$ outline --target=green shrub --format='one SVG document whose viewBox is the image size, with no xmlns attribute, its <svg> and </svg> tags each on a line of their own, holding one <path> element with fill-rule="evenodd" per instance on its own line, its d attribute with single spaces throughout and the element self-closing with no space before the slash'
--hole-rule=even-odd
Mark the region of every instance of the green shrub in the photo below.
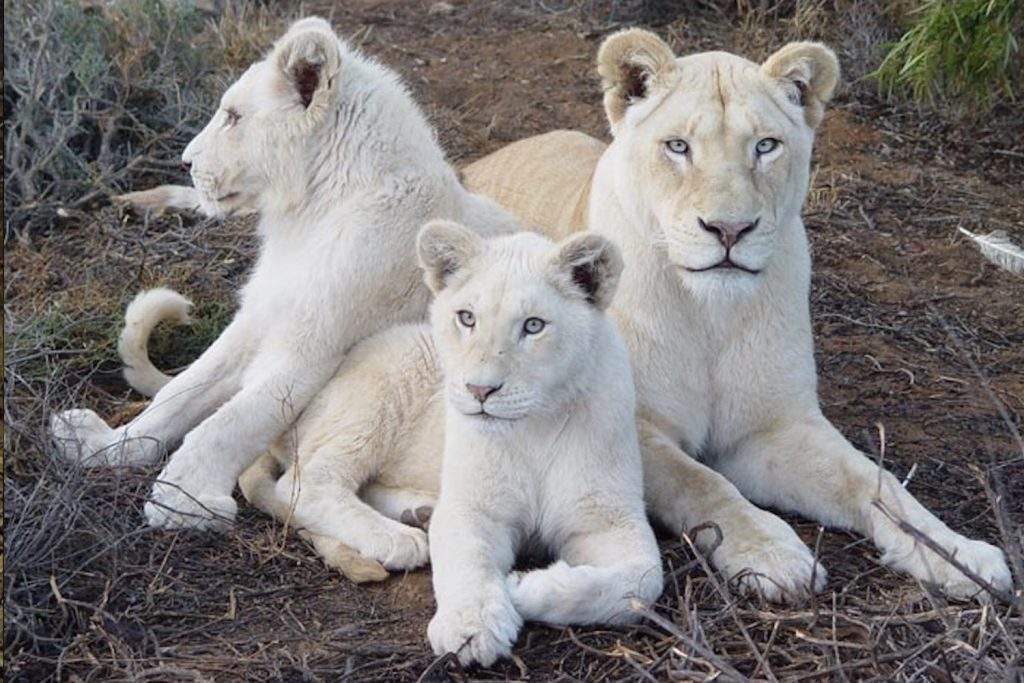
<svg viewBox="0 0 1024 683">
<path fill-rule="evenodd" d="M 144 180 L 167 182 L 180 176 L 177 159 L 185 143 L 199 128 L 216 96 L 207 83 L 214 65 L 195 39 L 207 22 L 193 3 L 140 0 L 91 4 L 78 0 L 42 0 L 38 2 L 4 2 L 5 237 L 52 223 L 58 207 L 75 208 Z"/>
<path fill-rule="evenodd" d="M 907 91 L 919 102 L 933 103 L 937 100 L 943 100 L 980 113 L 989 110 L 999 99 L 1013 100 L 1021 79 L 1021 57 L 1018 37 L 1022 21 L 1021 0 L 925 0 L 912 14 L 914 24 L 892 48 L 874 75 L 888 92 Z"/>
</svg>

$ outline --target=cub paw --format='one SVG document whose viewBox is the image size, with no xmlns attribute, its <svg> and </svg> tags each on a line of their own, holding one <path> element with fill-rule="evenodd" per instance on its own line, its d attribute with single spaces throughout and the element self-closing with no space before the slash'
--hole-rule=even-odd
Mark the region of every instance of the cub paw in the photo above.
<svg viewBox="0 0 1024 683">
<path fill-rule="evenodd" d="M 429 552 L 427 535 L 423 530 L 401 524 L 395 523 L 384 538 L 379 539 L 383 551 L 374 556 L 387 570 L 408 570 L 426 565 L 429 560 Z"/>
<path fill-rule="evenodd" d="M 116 432 L 94 411 L 86 409 L 74 409 L 52 415 L 50 419 L 50 430 L 57 456 L 65 462 L 76 463 L 87 467 L 106 466 L 114 464 L 115 454 L 118 440 Z"/>
<path fill-rule="evenodd" d="M 448 653 L 455 653 L 461 663 L 467 665 L 476 662 L 488 667 L 501 657 L 508 657 L 523 622 L 503 588 L 497 588 L 457 608 L 440 608 L 428 625 L 428 637 L 434 652 L 438 656 Z"/>
<path fill-rule="evenodd" d="M 233 524 L 237 511 L 237 504 L 230 495 L 209 494 L 199 493 L 190 495 L 186 489 L 167 483 L 159 481 L 154 486 L 149 500 L 144 507 L 144 512 L 148 525 L 155 528 L 168 529 L 225 530 Z"/>
<path fill-rule="evenodd" d="M 111 467 L 122 466 L 137 467 L 150 465 L 158 459 L 161 453 L 159 446 L 153 439 L 137 438 L 128 438 L 122 429 L 113 429 L 91 409 L 74 409 L 53 415 L 50 420 L 50 431 L 57 455 L 62 461 L 78 464 L 84 467 Z"/>
<path fill-rule="evenodd" d="M 712 561 L 730 581 L 735 582 L 743 594 L 762 596 L 770 602 L 799 603 L 813 593 L 823 590 L 827 582 L 827 573 L 823 566 L 815 560 L 813 554 L 789 525 L 774 515 L 758 510 L 750 519 L 751 524 L 741 529 L 733 529 L 723 535 L 722 541 L 714 553 Z"/>
<path fill-rule="evenodd" d="M 429 531 L 429 523 L 434 509 L 430 506 L 425 505 L 416 508 L 415 510 L 409 509 L 404 510 L 400 516 L 400 520 L 403 524 L 419 528 L 425 531 Z"/>
<path fill-rule="evenodd" d="M 937 585 L 946 595 L 958 599 L 976 599 L 983 602 L 991 601 L 991 595 L 975 581 L 929 549 L 918 545 L 907 555 L 899 559 L 894 558 L 889 554 L 884 555 L 881 561 L 898 569 L 904 570 L 923 582 Z M 998 591 L 1009 594 L 1013 588 L 1012 577 L 1002 550 L 983 541 L 972 540 L 951 531 L 946 539 L 935 539 L 971 572 L 987 582 Z"/>
</svg>

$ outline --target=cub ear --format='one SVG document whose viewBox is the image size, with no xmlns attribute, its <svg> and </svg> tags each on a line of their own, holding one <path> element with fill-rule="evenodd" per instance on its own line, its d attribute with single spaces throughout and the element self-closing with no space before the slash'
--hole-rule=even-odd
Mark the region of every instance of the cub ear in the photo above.
<svg viewBox="0 0 1024 683">
<path fill-rule="evenodd" d="M 825 105 L 831 100 L 838 82 L 840 73 L 838 61 L 833 51 L 823 44 L 810 42 L 792 42 L 776 52 L 765 61 L 761 68 L 764 74 L 780 82 L 793 102 L 804 107 L 806 120 L 810 127 L 815 128 L 823 118 Z"/>
<path fill-rule="evenodd" d="M 461 224 L 445 220 L 434 220 L 424 225 L 417 236 L 417 255 L 420 266 L 424 272 L 424 281 L 433 293 L 437 294 L 447 286 L 452 275 L 465 266 L 468 261 L 480 252 L 483 247 L 483 239 L 476 233 Z"/>
<path fill-rule="evenodd" d="M 594 233 L 581 233 L 563 240 L 558 246 L 552 263 L 559 276 L 566 279 L 572 289 L 582 294 L 588 302 L 603 310 L 610 304 L 614 296 L 623 267 L 623 261 L 620 250 L 617 245 L 606 238 Z"/>
<path fill-rule="evenodd" d="M 318 17 L 307 17 L 294 23 L 275 46 L 272 58 L 283 76 L 287 88 L 294 94 L 295 100 L 308 110 L 315 103 L 324 100 L 323 95 L 333 88 L 341 60 L 339 41 L 331 26 L 324 20 Z"/>
<path fill-rule="evenodd" d="M 613 131 L 631 104 L 645 99 L 655 87 L 667 83 L 677 71 L 675 56 L 667 44 L 654 33 L 641 29 L 633 28 L 620 31 L 606 38 L 598 51 L 597 66 L 602 82 L 606 114 Z"/>
</svg>

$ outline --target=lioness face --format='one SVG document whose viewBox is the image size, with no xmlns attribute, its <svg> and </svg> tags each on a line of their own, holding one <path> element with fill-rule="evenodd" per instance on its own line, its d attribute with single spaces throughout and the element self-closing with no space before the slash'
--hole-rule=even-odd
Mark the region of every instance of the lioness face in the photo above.
<svg viewBox="0 0 1024 683">
<path fill-rule="evenodd" d="M 201 197 L 201 207 L 209 216 L 267 209 L 268 203 L 294 201 L 308 192 L 303 183 L 310 180 L 310 159 L 316 146 L 316 134 L 333 99 L 341 53 L 339 41 L 328 24 L 321 19 L 311 18 L 296 22 L 278 42 L 266 58 L 250 66 L 222 96 L 218 109 L 206 126 L 186 147 L 182 158 Z M 281 178 L 292 182 L 282 187 Z"/>
<path fill-rule="evenodd" d="M 538 235 L 524 232 L 485 241 L 471 231 L 454 223 L 433 222 L 421 232 L 418 249 L 428 285 L 437 293 L 431 311 L 433 334 L 444 369 L 446 395 L 451 406 L 483 428 L 502 428 L 535 413 L 558 414 L 579 393 L 585 365 L 596 361 L 591 351 L 603 310 L 610 301 L 621 269 L 621 259 L 613 243 L 595 235 L 577 235 L 557 245 Z"/>
<path fill-rule="evenodd" d="M 807 189 L 814 129 L 835 86 L 839 71 L 833 54 L 820 44 L 792 43 L 761 65 L 724 52 L 709 52 L 677 59 L 663 42 L 651 33 L 633 30 L 610 37 L 602 47 L 597 61 L 606 86 L 605 104 L 614 134 L 613 153 L 619 168 L 617 186 L 637 214 L 646 218 L 654 233 L 651 238 L 663 248 L 686 286 L 706 292 L 755 286 L 763 270 L 770 266 L 781 230 L 796 223 Z"/>
</svg>

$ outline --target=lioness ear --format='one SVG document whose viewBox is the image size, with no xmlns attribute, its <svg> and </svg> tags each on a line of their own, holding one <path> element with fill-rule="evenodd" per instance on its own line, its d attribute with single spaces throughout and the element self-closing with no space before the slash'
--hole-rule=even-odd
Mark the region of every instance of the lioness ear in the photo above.
<svg viewBox="0 0 1024 683">
<path fill-rule="evenodd" d="M 805 109 L 805 115 L 808 125 L 815 129 L 823 118 L 825 105 L 831 100 L 839 79 L 839 63 L 833 51 L 823 44 L 810 42 L 794 42 L 783 47 L 767 59 L 761 68 L 766 75 L 781 82 L 791 100 Z"/>
<path fill-rule="evenodd" d="M 341 60 L 340 48 L 337 36 L 326 21 L 317 17 L 309 17 L 295 22 L 275 46 L 273 57 L 285 80 L 287 86 L 304 108 L 309 109 L 318 97 L 332 88 Z"/>
<path fill-rule="evenodd" d="M 677 68 L 673 52 L 661 38 L 649 31 L 633 28 L 618 32 L 605 39 L 598 52 L 597 66 L 604 91 L 604 103 L 607 117 L 613 129 L 625 114 L 630 105 L 647 97 L 652 89 L 668 81 Z"/>
<path fill-rule="evenodd" d="M 449 283 L 451 277 L 483 248 L 483 240 L 479 235 L 463 225 L 451 221 L 435 220 L 424 225 L 417 236 L 417 254 L 420 266 L 424 272 L 424 281 L 435 295 Z"/>
<path fill-rule="evenodd" d="M 612 301 L 623 267 L 623 261 L 619 248 L 614 243 L 602 236 L 592 233 L 582 233 L 570 237 L 559 244 L 553 260 L 553 265 L 560 276 L 566 278 L 571 287 L 582 294 L 588 302 L 600 309 L 605 309 Z"/>
</svg>

